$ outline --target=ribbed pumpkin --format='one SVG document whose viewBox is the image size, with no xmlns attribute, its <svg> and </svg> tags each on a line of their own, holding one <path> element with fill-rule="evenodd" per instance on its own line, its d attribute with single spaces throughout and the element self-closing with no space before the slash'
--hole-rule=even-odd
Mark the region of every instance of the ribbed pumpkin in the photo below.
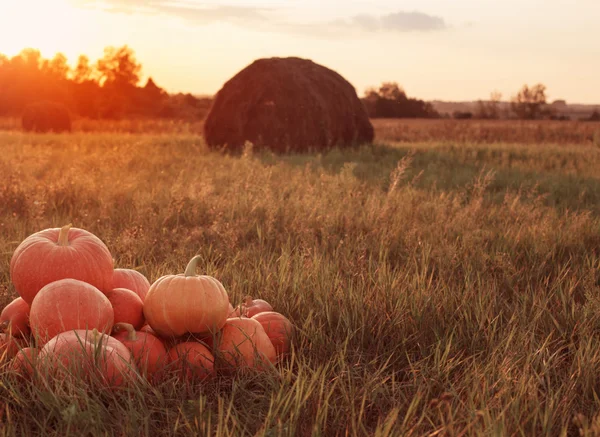
<svg viewBox="0 0 600 437">
<path fill-rule="evenodd" d="M 262 312 L 253 316 L 252 319 L 258 321 L 262 326 L 276 350 L 278 357 L 287 354 L 290 348 L 291 338 L 293 330 L 293 325 L 286 317 L 279 313 L 275 312 Z"/>
<path fill-rule="evenodd" d="M 250 318 L 230 318 L 226 322 L 217 339 L 217 343 L 215 347 L 219 368 L 224 371 L 228 371 L 234 368 L 248 368 L 263 369 L 267 367 L 269 362 L 274 363 L 276 360 L 276 351 L 271 341 L 258 321 Z"/>
<path fill-rule="evenodd" d="M 0 314 L 0 332 L 5 332 L 18 337 L 27 337 L 30 333 L 29 320 L 30 306 L 20 297 L 15 299 L 4 308 Z"/>
<path fill-rule="evenodd" d="M 39 350 L 36 348 L 28 347 L 20 350 L 14 357 L 10 365 L 11 369 L 21 376 L 28 379 L 32 377 L 35 371 Z"/>
<path fill-rule="evenodd" d="M 136 370 L 133 358 L 128 348 L 116 339 L 101 333 L 95 330 L 74 330 L 61 333 L 47 342 L 40 352 L 38 358 L 38 365 L 44 366 L 44 370 L 50 374 L 76 375 L 78 382 L 83 377 L 87 377 L 93 375 L 100 376 L 107 385 L 114 387 L 118 387 L 135 378 Z M 66 369 L 67 373 L 63 373 Z"/>
<path fill-rule="evenodd" d="M 197 276 L 195 272 L 200 257 L 196 256 L 188 264 L 184 274 L 163 276 L 152 285 L 146 297 L 144 304 L 144 314 L 148 324 L 162 337 L 178 337 L 187 333 L 202 334 L 208 334 L 218 331 L 224 324 L 227 318 L 229 309 L 229 299 L 226 291 L 218 280 L 209 276 Z"/>
<path fill-rule="evenodd" d="M 149 333 L 135 330 L 131 324 L 123 323 L 117 323 L 113 328 L 113 336 L 127 347 L 131 353 L 138 369 L 143 375 L 147 375 L 148 378 L 152 378 L 162 370 L 168 361 L 167 350 L 161 340 L 155 336 Z"/>
<path fill-rule="evenodd" d="M 114 323 L 127 323 L 133 325 L 134 329 L 139 329 L 143 326 L 145 321 L 143 311 L 143 303 L 140 297 L 131 290 L 123 288 L 116 288 L 105 294 L 113 307 L 114 315 Z"/>
<path fill-rule="evenodd" d="M 241 315 L 250 318 L 259 313 L 264 312 L 273 311 L 273 307 L 269 303 L 264 300 L 260 299 L 254 299 L 250 296 L 246 296 L 244 301 L 241 307 Z"/>
<path fill-rule="evenodd" d="M 80 329 L 97 329 L 101 332 L 110 333 L 114 320 L 114 313 L 110 302 L 106 296 L 93 286 L 84 282 L 73 279 L 63 279 L 51 283 L 42 288 L 35 298 L 31 306 L 30 317 L 30 325 L 39 347 L 43 345 L 53 337 L 62 332 Z"/>
<path fill-rule="evenodd" d="M 112 288 L 125 288 L 131 290 L 138 295 L 143 303 L 151 285 L 147 278 L 142 274 L 134 270 L 128 269 L 114 269 L 113 276 Z"/>
<path fill-rule="evenodd" d="M 66 278 L 78 279 L 93 285 L 103 292 L 112 289 L 113 275 L 113 261 L 110 253 L 104 243 L 90 232 L 67 225 L 62 228 L 48 229 L 36 233 L 28 237 L 18 246 L 13 255 L 10 264 L 10 275 L 15 288 L 21 297 L 30 305 L 36 295 L 45 285 L 58 280 Z"/>
<path fill-rule="evenodd" d="M 176 345 L 170 349 L 168 353 L 170 361 L 170 367 L 175 373 L 191 382 L 195 380 L 203 380 L 214 375 L 214 356 L 206 346 L 196 342 L 184 342 Z"/>
</svg>

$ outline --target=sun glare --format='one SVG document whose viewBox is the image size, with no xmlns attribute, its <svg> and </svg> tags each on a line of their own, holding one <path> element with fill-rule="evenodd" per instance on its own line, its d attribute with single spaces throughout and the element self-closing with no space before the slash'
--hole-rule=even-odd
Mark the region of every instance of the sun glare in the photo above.
<svg viewBox="0 0 600 437">
<path fill-rule="evenodd" d="M 44 57 L 51 57 L 58 52 L 65 54 L 72 63 L 78 54 L 87 52 L 88 39 L 80 36 L 90 33 L 84 31 L 91 21 L 91 13 L 73 7 L 65 0 L 20 0 L 7 2 L 0 6 L 0 53 L 9 56 L 14 56 L 25 48 L 39 49 Z"/>
</svg>

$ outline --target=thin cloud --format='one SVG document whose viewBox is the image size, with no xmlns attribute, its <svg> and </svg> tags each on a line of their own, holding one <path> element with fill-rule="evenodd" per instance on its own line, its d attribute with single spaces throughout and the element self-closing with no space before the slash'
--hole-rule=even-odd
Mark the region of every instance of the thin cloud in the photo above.
<svg viewBox="0 0 600 437">
<path fill-rule="evenodd" d="M 83 7 L 94 8 L 116 13 L 162 15 L 166 15 L 180 18 L 197 25 L 203 25 L 215 22 L 231 22 L 240 25 L 315 36 L 336 36 L 340 30 L 357 29 L 368 32 L 424 32 L 444 30 L 449 27 L 443 18 L 416 11 L 410 12 L 401 11 L 384 15 L 363 14 L 345 19 L 340 19 L 327 23 L 308 22 L 304 23 L 292 22 L 286 20 L 279 9 L 260 7 L 227 5 L 211 6 L 190 0 L 71 0 L 73 4 Z"/>
<path fill-rule="evenodd" d="M 366 31 L 383 31 L 410 32 L 422 32 L 443 30 L 448 28 L 448 26 L 443 18 L 415 11 L 411 12 L 403 12 L 402 11 L 381 16 L 365 15 L 360 15 L 353 17 L 350 21 L 340 22 L 347 26 L 359 28 Z"/>
<path fill-rule="evenodd" d="M 133 0 L 105 0 L 101 1 L 91 0 L 71 0 L 75 5 L 83 7 L 101 9 L 110 12 L 131 14 L 142 13 L 153 15 L 169 15 L 187 20 L 197 24 L 205 24 L 217 21 L 265 21 L 269 19 L 266 14 L 270 10 L 265 8 L 260 8 L 228 5 L 224 6 L 203 6 L 197 3 L 190 1 Z"/>
</svg>

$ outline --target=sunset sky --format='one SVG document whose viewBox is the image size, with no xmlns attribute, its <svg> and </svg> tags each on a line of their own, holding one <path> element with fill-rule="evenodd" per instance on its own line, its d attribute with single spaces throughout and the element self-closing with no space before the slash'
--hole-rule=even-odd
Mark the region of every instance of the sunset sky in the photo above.
<svg viewBox="0 0 600 437">
<path fill-rule="evenodd" d="M 336 70 L 348 79 L 361 95 L 367 87 L 386 81 L 398 81 L 410 95 L 428 100 L 469 100 L 487 98 L 493 90 L 499 90 L 507 100 L 524 84 L 545 83 L 550 100 L 563 98 L 572 103 L 600 103 L 600 0 L 345 0 L 244 0 L 230 1 L 172 0 L 0 0 L 0 53 L 13 56 L 26 47 L 38 48 L 46 58 L 62 51 L 73 64 L 79 54 L 87 54 L 93 61 L 102 56 L 104 46 L 126 44 L 134 49 L 146 76 L 152 76 L 158 84 L 168 90 L 207 94 L 214 94 L 228 78 L 257 58 L 275 56 L 295 56 L 306 57 Z"/>
</svg>

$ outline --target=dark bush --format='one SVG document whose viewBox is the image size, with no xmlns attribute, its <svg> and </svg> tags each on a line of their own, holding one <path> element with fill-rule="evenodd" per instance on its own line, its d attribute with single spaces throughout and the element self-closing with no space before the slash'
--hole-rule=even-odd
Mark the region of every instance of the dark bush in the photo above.
<svg viewBox="0 0 600 437">
<path fill-rule="evenodd" d="M 22 121 L 22 126 L 25 131 L 42 132 L 58 132 L 71 131 L 71 118 L 68 110 L 63 104 L 47 101 L 29 104 L 24 110 Z"/>
<path fill-rule="evenodd" d="M 248 140 L 258 148 L 265 147 L 278 152 L 320 150 L 336 146 L 347 147 L 357 144 L 373 142 L 374 132 L 366 111 L 353 86 L 337 73 L 309 60 L 297 58 L 272 58 L 257 60 L 228 81 L 217 94 L 205 122 L 204 131 L 207 144 L 212 148 L 224 147 L 229 150 L 240 150 Z"/>
</svg>

